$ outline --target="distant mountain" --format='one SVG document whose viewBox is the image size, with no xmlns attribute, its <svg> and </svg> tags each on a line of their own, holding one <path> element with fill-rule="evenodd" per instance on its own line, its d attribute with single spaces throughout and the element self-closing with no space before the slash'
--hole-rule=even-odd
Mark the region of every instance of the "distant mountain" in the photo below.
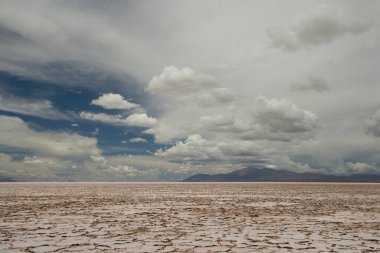
<svg viewBox="0 0 380 253">
<path fill-rule="evenodd" d="M 0 182 L 14 182 L 16 181 L 8 177 L 4 176 L 1 176 L 0 174 Z"/>
<path fill-rule="evenodd" d="M 189 177 L 183 180 L 183 182 L 380 182 L 380 175 L 372 175 L 354 174 L 346 176 L 341 176 L 329 175 L 314 173 L 297 173 L 289 171 L 283 170 L 277 170 L 265 168 L 263 169 L 259 169 L 251 167 L 246 168 L 230 172 L 231 173 L 210 175 L 208 174 L 197 174 Z"/>
</svg>

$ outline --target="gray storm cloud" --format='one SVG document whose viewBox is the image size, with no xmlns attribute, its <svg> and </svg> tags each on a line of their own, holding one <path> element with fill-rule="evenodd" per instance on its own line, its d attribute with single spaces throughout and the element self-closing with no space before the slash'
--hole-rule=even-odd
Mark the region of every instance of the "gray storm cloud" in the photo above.
<svg viewBox="0 0 380 253">
<path fill-rule="evenodd" d="M 374 136 L 375 137 L 380 137 L 380 111 L 379 109 L 376 113 L 365 121 L 365 125 L 367 133 Z"/>
<path fill-rule="evenodd" d="M 92 156 L 100 156 L 100 151 L 97 147 L 97 139 L 85 137 L 75 134 L 52 132 L 39 132 L 32 129 L 22 120 L 18 117 L 0 116 L 1 125 L 0 126 L 0 144 L 6 146 L 29 150 L 37 154 L 58 157 L 74 159 L 86 159 Z"/>
<path fill-rule="evenodd" d="M 290 91 L 297 92 L 315 91 L 320 93 L 325 92 L 329 90 L 329 87 L 326 79 L 320 77 L 310 76 L 306 81 L 302 82 L 296 82 L 292 83 L 289 85 Z"/>
<path fill-rule="evenodd" d="M 328 6 L 322 6 L 317 8 L 310 13 L 304 14 L 292 23 L 289 29 L 285 29 L 276 27 L 268 29 L 268 36 L 271 38 L 272 46 L 281 48 L 285 50 L 294 51 L 304 48 L 306 48 L 328 43 L 346 34 L 353 34 L 353 35 L 361 33 L 369 29 L 369 25 L 361 20 L 356 20 L 341 16 L 339 12 Z"/>
</svg>

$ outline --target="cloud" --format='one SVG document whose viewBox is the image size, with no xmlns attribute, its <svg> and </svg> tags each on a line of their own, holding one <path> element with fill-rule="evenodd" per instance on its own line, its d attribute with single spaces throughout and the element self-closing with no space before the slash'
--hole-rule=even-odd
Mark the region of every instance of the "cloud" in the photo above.
<svg viewBox="0 0 380 253">
<path fill-rule="evenodd" d="M 141 133 L 152 135 L 153 135 L 157 133 L 157 129 L 153 128 L 150 128 L 145 130 Z"/>
<path fill-rule="evenodd" d="M 233 134 L 234 138 L 271 140 L 282 141 L 290 141 L 301 137 L 305 137 L 304 133 L 314 131 L 317 127 L 317 117 L 314 113 L 298 108 L 292 101 L 285 99 L 270 99 L 264 96 L 257 96 L 255 102 L 250 111 L 245 112 L 243 116 L 236 112 L 232 112 L 222 114 L 220 113 L 202 116 L 190 126 L 197 131 L 207 131 Z"/>
<path fill-rule="evenodd" d="M 98 130 L 100 129 L 96 127 L 91 133 L 93 136 L 97 136 L 98 135 L 100 130 Z"/>
<path fill-rule="evenodd" d="M 0 160 L 0 167 L 5 169 L 0 172 L 0 173 L 19 181 L 67 181 L 87 181 L 114 180 L 121 179 L 120 174 L 117 173 L 113 176 L 106 172 L 109 167 L 106 163 L 104 158 L 97 161 L 88 156 L 88 159 L 76 160 L 66 158 L 41 155 L 32 155 L 30 156 L 26 156 L 21 159 L 15 159 L 8 161 L 4 161 Z"/>
<path fill-rule="evenodd" d="M 183 141 L 177 142 L 174 146 L 164 151 L 159 149 L 155 154 L 160 157 L 165 157 L 171 160 L 184 161 L 201 161 L 220 160 L 224 159 L 224 155 L 220 149 L 214 145 L 216 143 L 209 142 L 205 140 L 199 135 L 189 135 L 186 140 L 182 142 Z"/>
<path fill-rule="evenodd" d="M 296 105 L 289 100 L 285 99 L 278 100 L 276 99 L 269 99 L 263 96 L 256 97 L 255 106 L 255 118 L 259 124 L 263 126 L 268 128 L 272 132 L 281 132 L 290 133 L 305 132 L 314 130 L 317 126 L 317 116 L 309 111 L 298 108 Z"/>
<path fill-rule="evenodd" d="M 135 108 L 139 107 L 139 105 L 134 103 L 128 102 L 124 97 L 119 94 L 109 93 L 105 94 L 104 94 L 97 99 L 91 101 L 91 104 L 100 106 L 106 109 L 126 109 L 126 110 Z"/>
<path fill-rule="evenodd" d="M 63 113 L 54 108 L 52 104 L 49 100 L 32 100 L 7 94 L 2 92 L 4 94 L 0 94 L 0 110 L 10 112 L 16 113 L 24 115 L 28 115 L 46 119 L 50 119 L 54 120 L 61 119 L 59 120 L 65 119 L 67 120 L 71 118 L 68 114 Z"/>
<path fill-rule="evenodd" d="M 365 123 L 368 136 L 363 133 L 361 116 L 380 106 L 375 94 L 380 93 L 379 74 L 376 68 L 379 64 L 379 1 L 374 1 L 364 4 L 354 1 L 343 1 L 328 2 L 332 7 L 325 7 L 309 12 L 316 2 L 295 1 L 294 5 L 280 0 L 274 9 L 272 3 L 263 1 L 258 9 L 255 1 L 242 3 L 226 2 L 221 6 L 214 1 L 207 1 L 200 5 L 193 2 L 155 2 L 148 5 L 115 1 L 105 4 L 70 1 L 55 1 L 21 2 L 4 0 L 0 12 L 0 33 L 7 36 L 0 36 L 0 70 L 6 75 L 21 79 L 33 85 L 32 79 L 43 80 L 56 84 L 82 91 L 81 96 L 88 97 L 86 86 L 102 94 L 128 94 L 126 102 L 137 101 L 145 107 L 147 115 L 154 115 L 158 123 L 143 131 L 154 135 L 155 141 L 168 145 L 180 141 L 185 142 L 188 136 L 200 134 L 206 145 L 250 140 L 261 149 L 277 150 L 267 158 L 277 165 L 287 164 L 301 170 L 329 167 L 331 172 L 340 167 L 349 170 L 341 160 L 378 165 L 379 148 L 370 141 L 377 142 L 375 115 Z M 98 114 L 81 107 L 84 118 L 121 127 L 129 127 L 126 112 Z M 55 101 L 26 99 L 23 109 L 11 109 L 28 113 L 27 108 L 31 102 L 40 103 L 39 107 L 54 111 Z M 308 76 L 325 78 L 335 87 L 322 97 L 312 93 L 325 91 L 323 82 L 307 80 Z M 273 46 L 290 51 L 301 51 L 294 54 L 283 53 L 268 48 L 267 27 L 285 25 L 268 31 Z M 265 95 L 268 101 L 275 100 L 279 106 L 269 109 L 269 101 L 260 106 L 255 99 L 259 93 Z M 196 163 L 188 167 L 184 161 L 175 166 L 180 170 L 203 171 Z M 237 159 L 227 158 L 212 166 L 219 168 L 228 164 L 237 167 Z M 292 85 L 292 90 L 310 92 L 307 96 L 302 92 L 288 92 L 282 84 L 289 84 L 296 80 L 298 84 Z M 305 153 L 315 158 L 316 162 L 293 158 Z M 124 178 L 122 170 L 110 172 L 104 179 L 119 175 Z M 295 17 L 295 12 L 306 13 L 287 26 L 287 22 Z M 298 110 L 281 102 L 284 95 Z M 88 124 L 81 124 L 81 128 L 71 128 L 71 131 L 83 131 Z M 202 164 L 205 172 L 213 170 L 207 164 Z M 306 111 L 318 116 L 318 122 L 311 117 Z M 36 159 L 46 159 L 45 155 L 41 153 Z M 133 164 L 124 164 L 137 169 L 141 169 Z M 88 161 L 88 168 L 96 163 Z M 146 112 L 140 107 L 135 112 Z M 15 168 L 20 164 L 10 161 Z M 308 143 L 316 148 L 307 149 Z M 148 175 L 158 175 L 153 170 Z M 306 79 L 294 79 L 303 75 Z"/>
<path fill-rule="evenodd" d="M 9 155 L 4 153 L 0 153 L 0 161 L 7 161 L 7 162 L 12 160 L 12 156 Z"/>
<path fill-rule="evenodd" d="M 221 161 L 232 161 L 241 160 L 255 162 L 261 161 L 262 158 L 258 148 L 254 143 L 247 141 L 240 141 L 236 140 L 232 141 L 212 141 L 203 139 L 201 135 L 197 134 L 188 136 L 186 140 L 177 142 L 175 145 L 165 150 L 160 149 L 154 154 L 156 155 L 170 160 L 179 161 L 204 162 Z"/>
<path fill-rule="evenodd" d="M 196 102 L 197 100 L 200 105 L 205 107 L 223 105 L 227 105 L 234 101 L 236 97 L 229 89 L 222 87 L 218 88 L 215 88 L 201 94 L 193 98 Z"/>
<path fill-rule="evenodd" d="M 81 160 L 76 160 L 64 158 L 38 155 L 26 156 L 22 159 L 12 160 L 9 156 L 4 154 L 4 160 L 0 152 L 0 175 L 2 175 L 22 181 L 117 181 L 158 181 L 162 180 L 177 181 L 182 179 L 192 174 L 191 169 L 184 177 L 184 171 L 181 169 L 182 165 L 170 163 L 157 157 L 149 156 L 141 157 L 123 156 L 105 157 L 98 155 L 91 156 L 87 159 Z"/>
<path fill-rule="evenodd" d="M 111 115 L 103 113 L 95 113 L 82 111 L 79 115 L 80 117 L 81 118 L 86 120 L 103 122 L 104 123 L 120 125 L 127 124 L 126 122 L 126 118 L 120 115 Z"/>
<path fill-rule="evenodd" d="M 129 142 L 134 143 L 147 143 L 147 140 L 143 138 L 138 137 L 136 138 L 129 139 Z"/>
<path fill-rule="evenodd" d="M 366 31 L 370 26 L 362 21 L 348 18 L 342 16 L 334 9 L 328 6 L 322 6 L 313 10 L 312 12 L 302 16 L 292 23 L 289 29 L 286 29 L 275 27 L 268 29 L 268 35 L 271 40 L 272 46 L 284 49 L 290 51 L 295 51 L 303 48 L 307 48 L 324 44 L 326 44 L 346 34 L 351 34 L 355 35 Z"/>
<path fill-rule="evenodd" d="M 160 112 L 157 126 L 144 133 L 155 135 L 155 140 L 159 142 L 166 142 L 176 138 L 182 138 L 193 133 L 197 129 L 203 124 L 198 122 L 200 117 L 215 113 L 221 110 L 225 111 L 233 107 L 236 97 L 231 90 L 223 86 L 212 76 L 205 74 L 196 72 L 189 68 L 179 69 L 173 66 L 165 67 L 162 73 L 152 78 L 146 90 L 152 95 L 154 101 L 158 101 L 155 104 Z"/>
<path fill-rule="evenodd" d="M 0 145 L 26 150 L 34 154 L 56 157 L 65 157 L 76 160 L 87 158 L 92 155 L 99 156 L 101 152 L 97 147 L 97 140 L 95 139 L 73 134 L 61 132 L 41 132 L 31 129 L 24 121 L 17 117 L 0 116 Z"/>
<path fill-rule="evenodd" d="M 313 76 L 310 76 L 307 81 L 303 82 L 297 82 L 290 84 L 289 89 L 290 87 L 290 91 L 298 92 L 299 90 L 300 92 L 307 91 L 315 91 L 321 93 L 329 90 L 329 88 L 326 80 L 322 78 Z"/>
<path fill-rule="evenodd" d="M 156 126 L 158 122 L 157 119 L 154 118 L 149 116 L 145 113 L 134 113 L 126 118 L 126 123 L 131 126 L 148 127 L 152 127 Z"/>
<path fill-rule="evenodd" d="M 201 116 L 195 127 L 198 130 L 204 129 L 204 130 L 208 129 L 209 130 L 228 130 L 233 126 L 234 126 L 236 122 L 235 118 L 231 115 L 215 114 L 210 114 L 212 115 L 207 115 Z"/>
<path fill-rule="evenodd" d="M 145 90 L 154 95 L 160 97 L 164 97 L 167 101 L 165 102 L 176 101 L 180 101 L 183 103 L 195 103 L 199 106 L 206 106 L 204 107 L 212 106 L 225 105 L 233 101 L 235 98 L 234 94 L 227 88 L 221 86 L 213 76 L 201 73 L 198 73 L 189 68 L 178 69 L 174 66 L 169 66 L 164 68 L 163 73 L 152 78 Z"/>
<path fill-rule="evenodd" d="M 37 4 L 22 4 L 7 0 L 4 4 L 6 11 L 0 10 L 0 19 L 1 27 L 11 32 L 14 36 L 7 42 L 0 41 L 2 56 L 0 63 L 0 69 L 19 75 L 39 80 L 45 80 L 62 85 L 71 85 L 76 84 L 85 85 L 88 81 L 88 75 L 96 75 L 99 80 L 110 74 L 125 74 L 126 67 L 136 74 L 142 66 L 143 56 L 149 51 L 145 45 L 150 44 L 130 32 L 135 22 L 125 22 L 121 27 L 117 23 L 123 19 L 116 13 L 118 8 L 123 9 L 123 4 L 115 4 L 109 5 L 112 14 L 108 13 L 101 5 L 91 4 L 92 11 L 80 4 L 65 3 L 41 2 Z M 49 13 L 54 13 L 53 17 L 48 17 Z"/>
<path fill-rule="evenodd" d="M 316 170 L 331 174 L 344 174 L 357 173 L 348 167 L 346 162 L 357 163 L 366 163 L 375 167 L 380 164 L 380 143 L 377 139 L 363 133 L 361 126 L 360 117 L 354 117 L 358 121 L 356 127 L 358 128 L 347 132 L 344 128 L 346 125 L 337 128 L 335 124 L 329 127 L 322 128 L 316 137 L 304 140 L 296 145 L 290 145 L 285 147 L 287 155 L 297 162 L 306 163 Z M 343 124 L 352 125 L 345 122 L 341 122 Z"/>
<path fill-rule="evenodd" d="M 369 174 L 371 173 L 380 174 L 380 168 L 378 168 L 375 166 L 362 162 L 346 162 L 345 165 L 350 169 L 351 173 L 355 173 L 364 174 L 366 173 Z"/>
<path fill-rule="evenodd" d="M 106 157 L 98 156 L 94 156 L 90 159 L 78 161 L 70 159 L 63 159 L 56 157 L 39 156 L 35 155 L 31 156 L 26 156 L 22 159 L 13 160 L 4 153 L 4 160 L 0 152 L 0 175 L 22 181 L 111 181 L 115 181 L 119 182 L 124 181 L 179 181 L 191 175 L 197 170 L 202 171 L 201 168 L 194 167 L 184 164 L 172 163 L 155 156 L 112 156 Z M 218 169 L 211 167 L 209 169 Z"/>
<path fill-rule="evenodd" d="M 204 87 L 200 84 L 195 83 L 196 78 L 193 78 L 192 86 L 197 88 L 189 92 L 177 93 L 176 95 L 166 96 L 159 115 L 158 125 L 144 132 L 145 134 L 154 134 L 156 142 L 167 143 L 174 139 L 182 139 L 189 135 L 200 134 L 206 136 L 210 136 L 228 138 L 247 140 L 290 141 L 305 138 L 310 138 L 311 134 L 317 127 L 318 118 L 315 114 L 309 111 L 298 108 L 294 103 L 286 99 L 278 100 L 260 96 L 256 97 L 255 103 L 248 106 L 237 98 L 228 88 L 222 87 L 217 81 L 211 86 Z M 161 87 L 172 87 L 169 85 L 165 85 L 163 78 L 160 83 Z M 162 98 L 162 94 L 153 94 L 153 97 Z M 197 76 L 198 74 L 192 71 L 190 75 Z"/>
<path fill-rule="evenodd" d="M 130 177 L 135 177 L 139 175 L 140 177 L 141 175 L 143 176 L 145 175 L 144 171 L 142 171 L 138 170 L 133 167 L 124 165 L 120 165 L 118 166 L 109 166 L 108 170 L 112 173 L 113 172 L 117 172 L 125 174 Z"/>
<path fill-rule="evenodd" d="M 378 110 L 374 115 L 368 118 L 365 122 L 366 132 L 371 135 L 376 137 L 380 137 L 380 110 Z"/>
<path fill-rule="evenodd" d="M 103 113 L 94 113 L 82 111 L 79 115 L 82 119 L 101 122 L 114 125 L 134 126 L 143 127 L 152 127 L 156 126 L 157 122 L 157 121 L 154 117 L 150 117 L 145 113 L 136 113 L 132 114 L 127 117 L 125 117 L 121 115 L 111 115 Z"/>
<path fill-rule="evenodd" d="M 163 157 L 147 155 L 143 156 L 127 155 L 129 156 L 115 156 L 107 157 L 108 165 L 115 167 L 121 167 L 120 170 L 124 166 L 132 167 L 139 171 L 135 174 L 137 174 L 134 180 L 142 180 L 157 181 L 161 180 L 168 181 L 179 181 L 196 173 L 222 173 L 232 171 L 243 167 L 240 165 L 228 163 L 224 164 L 220 163 L 214 163 L 208 162 L 200 164 L 195 164 L 188 161 L 186 162 L 173 162 Z"/>
<path fill-rule="evenodd" d="M 289 141 L 311 137 L 313 132 L 317 127 L 318 117 L 313 113 L 298 107 L 288 99 L 272 99 L 262 96 L 257 96 L 253 105 L 251 100 L 249 105 L 240 99 L 229 89 L 216 82 L 214 78 L 207 75 L 209 80 L 214 80 L 211 85 L 204 86 L 203 78 L 195 78 L 204 75 L 189 70 L 187 74 L 187 79 L 178 74 L 179 70 L 175 67 L 167 67 L 160 76 L 152 79 L 151 84 L 160 81 L 157 90 L 165 90 L 165 94 L 153 93 L 153 97 L 165 101 L 157 106 L 161 106 L 157 126 L 143 133 L 153 134 L 157 142 L 166 143 L 176 139 L 183 139 L 190 135 L 201 134 L 202 136 L 248 140 Z M 191 80 L 191 90 L 189 84 L 185 84 L 186 89 L 175 88 L 175 94 L 168 95 L 169 89 L 175 86 L 182 87 L 182 79 Z M 171 68 L 176 69 L 174 77 L 167 77 Z"/>
<path fill-rule="evenodd" d="M 150 82 L 145 90 L 151 93 L 175 94 L 178 93 L 183 94 L 181 93 L 195 92 L 199 90 L 216 87 L 218 86 L 215 79 L 212 76 L 200 73 L 195 73 L 192 69 L 188 68 L 179 69 L 173 66 L 169 66 L 164 68 L 163 73 L 158 76 L 154 76 Z"/>
<path fill-rule="evenodd" d="M 216 81 L 211 85 L 202 86 L 202 81 L 195 83 L 198 78 L 192 78 L 191 89 L 188 84 L 183 88 L 177 78 L 162 78 L 166 75 L 162 74 L 154 78 L 162 77 L 157 89 L 149 91 L 158 102 L 161 98 L 164 103 L 159 103 L 158 125 L 143 132 L 154 135 L 156 142 L 169 143 L 173 140 L 183 139 L 168 148 L 158 150 L 154 155 L 172 162 L 183 164 L 187 163 L 193 166 L 206 166 L 207 163 L 215 165 L 224 165 L 228 164 L 241 167 L 247 164 L 263 167 L 268 166 L 306 171 L 312 170 L 308 164 L 293 161 L 285 154 L 280 154 L 269 150 L 273 141 L 280 142 L 289 142 L 296 140 L 308 139 L 314 135 L 318 125 L 318 118 L 314 113 L 300 108 L 288 99 L 272 99 L 262 96 L 257 96 L 252 105 L 251 98 L 248 104 L 241 100 L 231 91 Z M 174 84 L 166 85 L 166 80 L 178 82 L 174 91 L 170 91 Z M 191 70 L 191 77 L 199 74 Z"/>
</svg>

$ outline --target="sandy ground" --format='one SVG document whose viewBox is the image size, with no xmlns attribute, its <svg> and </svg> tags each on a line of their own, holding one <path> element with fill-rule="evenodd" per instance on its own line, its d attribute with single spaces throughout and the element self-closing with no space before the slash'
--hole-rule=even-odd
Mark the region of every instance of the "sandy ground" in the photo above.
<svg viewBox="0 0 380 253">
<path fill-rule="evenodd" d="M 0 252 L 351 252 L 380 252 L 380 184 L 119 184 L 97 183 L 20 183 L 10 184 L 0 184 Z"/>
</svg>

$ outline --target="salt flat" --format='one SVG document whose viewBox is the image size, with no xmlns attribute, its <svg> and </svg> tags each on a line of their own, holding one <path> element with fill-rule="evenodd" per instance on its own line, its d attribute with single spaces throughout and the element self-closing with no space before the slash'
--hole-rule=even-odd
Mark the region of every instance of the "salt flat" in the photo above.
<svg viewBox="0 0 380 253">
<path fill-rule="evenodd" d="M 105 183 L 6 183 L 0 185 L 0 252 L 380 252 L 380 184 L 253 184 L 147 184 Z"/>
</svg>

